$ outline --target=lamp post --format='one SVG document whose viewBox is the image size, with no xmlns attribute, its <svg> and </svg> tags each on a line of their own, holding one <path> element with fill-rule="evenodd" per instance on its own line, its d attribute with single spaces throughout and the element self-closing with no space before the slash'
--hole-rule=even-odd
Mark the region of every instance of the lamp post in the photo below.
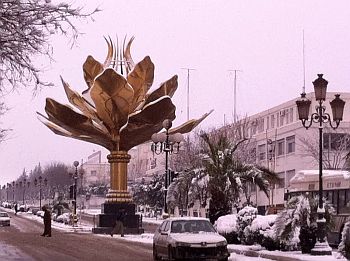
<svg viewBox="0 0 350 261">
<path fill-rule="evenodd" d="M 13 204 L 15 201 L 15 183 L 13 180 L 12 184 L 12 188 L 13 196 L 12 194 L 13 198 Z"/>
<path fill-rule="evenodd" d="M 23 184 L 22 181 L 20 182 L 23 189 L 23 200 L 22 204 L 25 205 L 25 194 L 26 184 L 27 186 L 26 182 L 26 178 L 23 179 Z"/>
<path fill-rule="evenodd" d="M 170 185 L 170 173 L 168 165 L 168 159 L 170 153 L 178 153 L 179 151 L 180 142 L 184 140 L 182 133 L 169 134 L 169 130 L 172 125 L 172 121 L 168 119 L 163 121 L 162 125 L 166 132 L 164 133 L 157 133 L 153 134 L 151 138 L 153 142 L 151 148 L 152 152 L 158 155 L 164 152 L 165 154 L 165 175 L 164 198 L 164 212 L 163 216 L 165 219 L 168 215 L 167 200 L 166 202 L 168 186 Z"/>
<path fill-rule="evenodd" d="M 309 119 L 309 113 L 311 101 L 306 98 L 306 94 L 302 93 L 300 99 L 296 101 L 299 117 L 303 125 L 307 130 L 314 123 L 318 123 L 319 127 L 319 199 L 317 212 L 318 216 L 317 223 L 318 228 L 317 237 L 317 241 L 314 248 L 310 251 L 312 255 L 332 255 L 332 249 L 328 246 L 325 223 L 326 221 L 324 217 L 325 211 L 323 203 L 323 190 L 322 175 L 323 161 L 322 157 L 323 153 L 323 125 L 328 122 L 333 129 L 337 128 L 342 120 L 345 103 L 341 98 L 339 94 L 336 94 L 334 99 L 330 103 L 333 116 L 333 122 L 329 113 L 325 113 L 326 107 L 322 104 L 326 99 L 326 93 L 328 81 L 322 78 L 323 74 L 318 74 L 318 78 L 313 82 L 316 100 L 318 103 L 316 106 L 316 112 L 311 114 Z"/>
<path fill-rule="evenodd" d="M 77 212 L 76 203 L 77 205 L 77 183 L 78 175 L 78 171 L 77 167 L 79 166 L 79 161 L 74 161 L 73 164 L 75 168 L 75 172 L 73 176 L 74 180 L 74 191 L 73 189 L 74 197 L 74 205 L 73 222 L 73 227 L 76 222 Z"/>
<path fill-rule="evenodd" d="M 11 183 L 7 183 L 6 194 L 6 200 L 8 203 L 8 192 L 11 185 L 9 184 Z"/>
<path fill-rule="evenodd" d="M 37 181 L 36 177 L 34 180 L 34 184 L 35 186 L 39 185 L 39 205 L 41 210 L 41 206 L 42 192 L 42 178 L 43 177 L 39 176 Z M 47 180 L 45 177 L 44 182 L 45 187 L 47 184 Z"/>
</svg>

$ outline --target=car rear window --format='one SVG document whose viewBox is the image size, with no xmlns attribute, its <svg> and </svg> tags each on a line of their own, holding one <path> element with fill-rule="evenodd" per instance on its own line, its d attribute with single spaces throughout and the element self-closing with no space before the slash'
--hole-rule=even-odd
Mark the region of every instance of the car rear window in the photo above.
<svg viewBox="0 0 350 261">
<path fill-rule="evenodd" d="M 172 222 L 171 228 L 171 232 L 174 233 L 191 233 L 210 232 L 216 232 L 212 225 L 209 221 L 205 220 L 177 220 Z"/>
<path fill-rule="evenodd" d="M 0 213 L 0 217 L 8 217 L 8 214 L 6 213 Z"/>
</svg>

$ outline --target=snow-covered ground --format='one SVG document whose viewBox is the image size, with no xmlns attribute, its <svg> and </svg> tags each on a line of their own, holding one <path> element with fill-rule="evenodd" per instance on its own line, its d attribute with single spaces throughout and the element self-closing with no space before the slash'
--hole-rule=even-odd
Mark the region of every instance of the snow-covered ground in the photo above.
<svg viewBox="0 0 350 261">
<path fill-rule="evenodd" d="M 263 248 L 259 245 L 250 246 L 242 245 L 237 245 L 229 244 L 228 249 L 232 252 L 229 258 L 229 260 L 233 261 L 237 260 L 242 261 L 247 261 L 249 260 L 254 261 L 261 260 L 259 261 L 273 260 L 268 258 L 258 257 L 243 256 L 246 251 L 255 251 L 261 256 L 267 255 L 275 260 L 279 260 L 278 257 L 286 257 L 295 258 L 296 260 L 319 261 L 333 261 L 346 260 L 340 256 L 335 250 L 332 257 L 328 256 L 314 256 L 303 254 L 299 251 L 288 252 L 280 251 L 268 251 Z M 112 238 L 108 235 L 102 234 L 96 234 L 95 236 L 103 237 L 107 237 L 113 240 L 122 240 L 138 242 L 151 245 L 153 241 L 153 234 L 149 233 L 145 233 L 138 235 L 126 235 L 122 238 L 116 235 Z M 73 227 L 70 225 L 66 225 L 62 223 L 52 222 L 52 228 L 58 229 L 62 231 L 73 232 L 73 231 L 80 232 L 89 232 L 93 229 L 91 225 L 78 222 L 77 227 Z M 43 219 L 41 217 L 27 213 L 20 212 L 17 214 L 26 218 L 34 220 L 38 222 L 43 223 Z M 161 223 L 163 221 L 155 218 L 143 218 L 143 221 L 146 222 Z M 98 214 L 98 210 L 89 210 L 84 213 L 91 213 Z M 0 253 L 3 248 L 0 241 Z M 6 251 L 12 251 L 8 247 Z M 13 251 L 17 251 L 15 248 Z"/>
</svg>

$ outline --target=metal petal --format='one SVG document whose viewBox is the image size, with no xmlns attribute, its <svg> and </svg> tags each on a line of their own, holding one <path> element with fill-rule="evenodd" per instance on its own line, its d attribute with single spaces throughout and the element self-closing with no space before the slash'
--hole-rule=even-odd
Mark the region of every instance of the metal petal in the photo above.
<svg viewBox="0 0 350 261">
<path fill-rule="evenodd" d="M 133 111 L 138 107 L 140 103 L 144 101 L 145 99 L 146 94 L 152 85 L 153 84 L 154 76 L 154 65 L 151 60 L 149 56 L 146 56 L 142 61 L 137 64 L 127 77 L 127 80 L 129 84 L 133 87 L 134 93 L 133 103 L 132 106 L 131 111 Z"/>
<path fill-rule="evenodd" d="M 133 70 L 133 69 L 135 66 L 135 64 L 131 56 L 130 49 L 131 49 L 131 45 L 134 39 L 134 37 L 131 37 L 131 38 L 128 43 L 125 49 L 123 47 L 124 51 L 124 58 L 126 63 L 127 73 L 129 73 L 129 71 Z"/>
<path fill-rule="evenodd" d="M 115 50 L 114 49 L 113 43 L 110 37 L 107 38 L 109 38 L 109 42 L 104 36 L 104 38 L 106 42 L 108 47 L 108 51 L 107 56 L 103 64 L 103 67 L 106 68 L 110 66 L 111 65 L 111 61 L 112 61 Z"/>
<path fill-rule="evenodd" d="M 130 116 L 128 124 L 125 129 L 122 130 L 120 136 L 120 149 L 127 151 L 133 147 L 150 140 L 152 134 L 159 132 L 162 128 L 162 122 L 166 119 L 175 120 L 175 106 L 171 101 L 170 97 L 164 96 L 153 102 L 145 106 L 143 110 L 136 113 Z"/>
<path fill-rule="evenodd" d="M 102 131 L 106 133 L 108 133 L 108 131 L 101 120 L 98 116 L 94 107 L 82 97 L 75 91 L 71 89 L 68 83 L 64 81 L 62 77 L 61 76 L 61 80 L 65 90 L 68 99 L 70 103 L 80 110 L 84 115 L 95 121 L 96 124 L 98 128 Z"/>
<path fill-rule="evenodd" d="M 113 137 L 119 133 L 120 128 L 124 126 L 128 122 L 128 117 L 134 94 L 133 90 L 124 77 L 118 74 L 115 70 L 111 68 L 107 68 L 103 73 L 96 77 L 94 84 L 91 89 L 91 97 L 96 107 L 97 113 L 104 123 L 109 130 Z"/>
<path fill-rule="evenodd" d="M 37 112 L 37 113 L 40 117 L 37 118 L 45 125 L 54 133 L 62 136 L 76 139 L 92 143 L 103 146 L 104 147 L 109 150 L 113 149 L 113 145 L 109 140 L 103 139 L 98 139 L 87 136 L 82 135 L 76 136 L 71 133 L 68 131 L 49 121 L 46 117 L 41 114 Z"/>
<path fill-rule="evenodd" d="M 165 82 L 160 85 L 160 87 L 151 93 L 147 95 L 145 103 L 145 105 L 154 101 L 165 95 L 171 97 L 173 96 L 178 86 L 178 81 L 177 83 L 178 76 L 176 75 L 174 76 Z"/>
<path fill-rule="evenodd" d="M 110 135 L 101 131 L 101 130 L 94 126 L 92 120 L 84 115 L 78 113 L 73 110 L 67 105 L 63 105 L 50 98 L 46 98 L 46 103 L 45 110 L 48 116 L 48 120 L 66 130 L 71 133 L 75 136 L 80 136 L 82 135 L 103 140 L 111 139 Z"/>
<path fill-rule="evenodd" d="M 88 88 L 87 90 L 83 91 L 83 94 L 87 93 L 91 87 L 93 83 L 96 76 L 100 74 L 103 70 L 104 69 L 102 64 L 97 61 L 90 55 L 89 55 L 83 65 L 83 68 L 84 78 L 87 84 Z"/>
<path fill-rule="evenodd" d="M 191 131 L 197 126 L 208 116 L 214 111 L 212 109 L 210 112 L 206 113 L 200 118 L 196 120 L 197 119 L 194 119 L 190 120 L 179 126 L 175 128 L 173 128 L 169 130 L 169 134 L 180 133 L 185 134 L 183 133 L 187 133 Z"/>
</svg>

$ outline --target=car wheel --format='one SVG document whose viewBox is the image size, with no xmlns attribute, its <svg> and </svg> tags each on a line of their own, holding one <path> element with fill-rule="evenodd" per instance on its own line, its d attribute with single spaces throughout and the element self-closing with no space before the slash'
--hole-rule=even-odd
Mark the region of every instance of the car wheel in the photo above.
<svg viewBox="0 0 350 261">
<path fill-rule="evenodd" d="M 221 261 L 228 261 L 228 257 L 227 257 L 223 259 L 218 260 Z"/>
<path fill-rule="evenodd" d="M 154 243 L 153 245 L 153 260 L 156 261 L 161 260 L 159 256 L 158 255 L 155 245 Z"/>
</svg>

